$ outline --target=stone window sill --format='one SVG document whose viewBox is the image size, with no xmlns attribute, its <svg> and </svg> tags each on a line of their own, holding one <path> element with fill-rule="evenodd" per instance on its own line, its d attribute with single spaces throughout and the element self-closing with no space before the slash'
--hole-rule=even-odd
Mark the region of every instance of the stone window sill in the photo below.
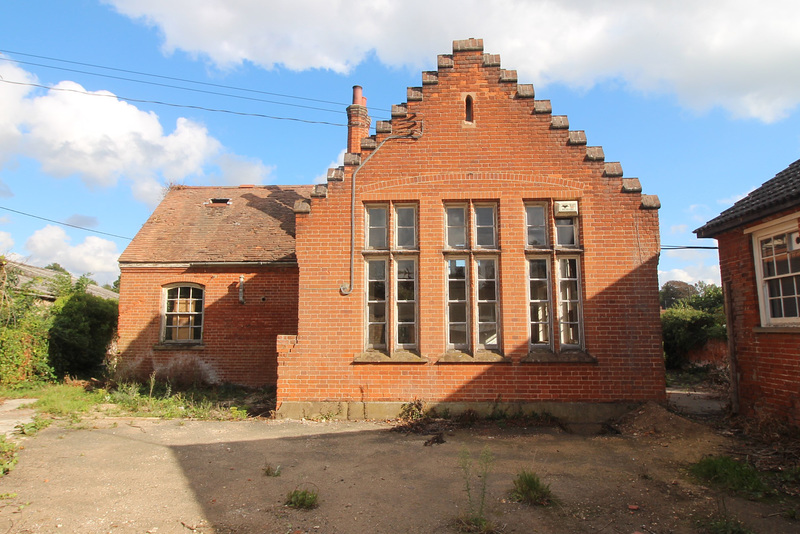
<svg viewBox="0 0 800 534">
<path fill-rule="evenodd" d="M 369 350 L 356 354 L 354 358 L 354 363 L 388 363 L 392 364 L 399 363 L 426 363 L 428 360 L 414 352 L 406 350 L 399 350 L 389 353 L 378 350 Z"/>
<path fill-rule="evenodd" d="M 550 350 L 543 349 L 541 350 L 532 350 L 526 357 L 522 358 L 521 363 L 589 363 L 596 364 L 597 360 L 586 352 L 579 350 L 565 350 L 557 354 Z"/>
<path fill-rule="evenodd" d="M 800 325 L 795 326 L 780 326 L 758 327 L 754 327 L 753 330 L 754 333 L 770 334 L 800 334 Z"/>
<path fill-rule="evenodd" d="M 153 350 L 204 350 L 205 345 L 201 343 L 160 343 L 153 345 Z"/>
<path fill-rule="evenodd" d="M 511 363 L 510 359 L 505 357 L 498 353 L 486 350 L 479 350 L 474 354 L 470 354 L 462 351 L 454 350 L 449 350 L 440 356 L 437 363 L 442 363 L 446 364 L 455 363 Z"/>
</svg>

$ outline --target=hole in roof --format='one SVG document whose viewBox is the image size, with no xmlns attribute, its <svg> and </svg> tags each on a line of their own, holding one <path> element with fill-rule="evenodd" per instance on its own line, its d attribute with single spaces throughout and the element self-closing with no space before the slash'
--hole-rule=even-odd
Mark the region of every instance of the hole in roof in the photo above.
<svg viewBox="0 0 800 534">
<path fill-rule="evenodd" d="M 225 205 L 230 203 L 230 199 L 228 198 L 211 198 L 209 203 L 213 205 Z"/>
</svg>

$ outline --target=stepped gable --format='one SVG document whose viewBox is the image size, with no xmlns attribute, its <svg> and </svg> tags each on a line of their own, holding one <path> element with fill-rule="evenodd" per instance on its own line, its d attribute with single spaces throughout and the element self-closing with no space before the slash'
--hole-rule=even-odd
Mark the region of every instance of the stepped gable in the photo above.
<svg viewBox="0 0 800 534">
<path fill-rule="evenodd" d="M 295 221 L 294 206 L 297 201 L 306 201 L 316 193 L 313 186 L 273 186 L 216 187 L 212 186 L 194 187 L 179 186 L 172 187 L 120 257 L 120 264 L 152 263 L 295 262 Z"/>
<path fill-rule="evenodd" d="M 451 74 L 459 61 L 472 62 L 476 68 L 484 69 L 489 77 L 494 77 L 505 88 L 511 99 L 528 103 L 531 117 L 550 116 L 550 130 L 563 132 L 563 143 L 575 150 L 583 151 L 586 162 L 604 162 L 602 176 L 608 179 L 620 179 L 624 176 L 620 162 L 605 162 L 605 155 L 602 146 L 590 146 L 583 130 L 570 130 L 567 115 L 553 115 L 551 100 L 536 100 L 533 84 L 518 83 L 517 71 L 502 68 L 499 54 L 484 53 L 483 39 L 453 40 L 453 53 L 437 56 L 437 71 L 422 71 L 421 76 L 421 86 L 407 88 L 407 101 L 391 107 L 391 121 L 377 121 L 374 134 L 363 136 L 357 144 L 358 152 L 349 152 L 345 154 L 343 166 L 328 170 L 328 182 L 341 182 L 351 175 L 388 137 L 424 135 L 425 120 L 421 108 L 428 93 Z M 359 86 L 353 104 L 348 110 L 357 109 L 357 126 L 362 129 L 366 113 L 366 100 L 361 95 Z M 625 178 L 625 184 L 620 189 L 620 193 L 641 194 L 641 187 L 630 187 L 634 180 L 638 183 L 638 178 Z M 642 209 L 659 209 L 660 203 L 655 195 L 650 195 L 642 204 Z"/>
</svg>

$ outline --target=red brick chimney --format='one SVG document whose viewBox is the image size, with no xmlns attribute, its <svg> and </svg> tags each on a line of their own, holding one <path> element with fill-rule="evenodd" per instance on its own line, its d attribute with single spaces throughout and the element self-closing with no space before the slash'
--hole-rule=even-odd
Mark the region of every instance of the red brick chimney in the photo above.
<svg viewBox="0 0 800 534">
<path fill-rule="evenodd" d="M 370 122 L 371 122 L 366 105 L 366 99 L 363 95 L 361 86 L 357 85 L 353 87 L 353 98 L 352 105 L 347 108 L 348 120 L 348 134 L 347 153 L 361 153 L 361 140 L 369 135 Z"/>
</svg>

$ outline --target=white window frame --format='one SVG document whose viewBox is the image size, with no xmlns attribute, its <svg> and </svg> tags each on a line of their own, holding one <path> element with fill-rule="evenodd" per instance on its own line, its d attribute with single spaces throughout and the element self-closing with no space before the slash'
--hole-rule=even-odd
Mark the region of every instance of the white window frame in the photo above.
<svg viewBox="0 0 800 534">
<path fill-rule="evenodd" d="M 528 328 L 529 350 L 538 350 L 547 349 L 552 350 L 553 346 L 553 316 L 552 281 L 552 256 L 530 256 L 526 258 L 528 285 L 527 289 L 528 307 Z M 544 262 L 545 268 L 545 278 L 531 278 L 531 261 L 539 261 Z M 534 324 L 546 325 L 547 342 L 534 342 L 533 337 L 533 332 Z M 546 299 L 533 299 L 533 294 L 531 290 L 532 284 L 535 282 L 545 282 L 546 294 Z M 535 321 L 532 312 L 533 305 L 544 305 L 547 316 L 546 322 L 539 320 Z"/>
<path fill-rule="evenodd" d="M 470 248 L 470 212 L 468 203 L 452 203 L 448 202 L 444 204 L 444 215 L 445 233 L 444 238 L 445 248 L 455 250 L 466 250 Z M 450 224 L 449 209 L 458 209 L 462 210 L 464 218 L 464 222 L 463 226 L 453 225 Z M 450 237 L 450 228 L 463 228 L 463 234 L 464 238 L 463 243 L 457 245 L 451 244 Z"/>
<path fill-rule="evenodd" d="M 364 264 L 365 291 L 364 295 L 365 301 L 365 321 L 364 346 L 369 350 L 385 350 L 389 346 L 390 302 L 390 271 L 389 258 L 383 255 L 367 256 Z M 377 279 L 371 279 L 370 272 L 370 262 L 382 262 L 384 265 L 384 291 L 383 300 L 375 300 L 370 298 L 370 283 L 382 281 Z M 370 333 L 372 325 L 379 325 L 383 324 L 383 343 L 372 343 L 370 339 Z M 383 303 L 384 318 L 383 321 L 371 321 L 370 307 Z"/>
<path fill-rule="evenodd" d="M 392 298 L 393 306 L 393 316 L 392 320 L 393 326 L 394 346 L 400 349 L 412 350 L 417 348 L 419 343 L 419 262 L 417 256 L 407 255 L 403 255 L 394 257 L 394 281 Z M 413 278 L 410 280 L 413 282 L 414 296 L 413 300 L 399 300 L 400 291 L 399 286 L 401 280 L 407 281 L 409 279 L 401 279 L 398 271 L 399 267 L 399 263 L 406 261 L 413 262 Z M 414 322 L 400 321 L 400 304 L 409 304 L 413 305 L 414 315 Z M 410 343 L 404 343 L 400 342 L 400 329 L 401 325 L 409 325 L 413 327 L 414 331 L 414 340 Z"/>
<path fill-rule="evenodd" d="M 557 326 L 556 332 L 558 336 L 560 350 L 583 350 L 584 346 L 584 330 L 582 290 L 581 261 L 583 259 L 578 255 L 567 255 L 561 254 L 555 256 L 556 286 L 556 291 L 555 306 L 557 310 L 556 320 Z M 566 300 L 562 298 L 561 285 L 566 279 L 561 275 L 561 261 L 575 260 L 576 264 L 576 269 L 575 278 L 568 278 L 567 280 L 576 280 L 576 299 Z M 566 324 L 577 324 L 578 343 L 564 343 L 563 329 Z M 574 302 L 577 308 L 577 321 L 568 321 L 563 312 L 564 306 L 568 302 Z"/>
<path fill-rule="evenodd" d="M 496 250 L 499 248 L 498 243 L 498 208 L 497 203 L 491 202 L 473 202 L 471 211 L 472 224 L 468 226 L 471 231 L 472 239 L 470 240 L 468 235 L 468 242 L 472 243 L 474 249 L 489 250 Z M 492 222 L 491 226 L 483 225 L 479 225 L 477 210 L 489 208 L 492 210 Z M 490 227 L 492 232 L 492 245 L 479 245 L 478 240 L 479 228 L 487 228 Z"/>
<path fill-rule="evenodd" d="M 796 240 L 800 237 L 798 233 L 798 219 L 800 219 L 800 212 L 787 218 L 782 218 L 768 225 L 761 225 L 751 230 L 752 245 L 754 260 L 761 326 L 766 327 L 800 327 L 800 308 L 798 308 L 798 317 L 771 317 L 770 310 L 770 305 L 767 285 L 770 280 L 780 280 L 787 279 L 793 276 L 800 276 L 800 271 L 791 271 L 791 263 L 789 263 L 789 272 L 782 275 L 775 275 L 771 276 L 764 272 L 764 264 L 762 253 L 761 240 L 787 235 L 789 241 L 795 240 L 795 242 L 787 245 L 789 251 L 800 251 L 800 244 Z M 799 280 L 795 277 L 795 295 L 800 294 Z"/>
<path fill-rule="evenodd" d="M 473 300 L 470 289 L 471 283 L 471 272 L 470 257 L 463 255 L 453 255 L 445 258 L 446 288 L 446 312 L 445 312 L 447 340 L 447 348 L 452 350 L 469 351 L 471 347 L 472 334 L 473 330 L 471 326 L 472 321 L 471 309 Z M 464 261 L 464 269 L 465 273 L 464 282 L 464 300 L 457 300 L 453 299 L 450 291 L 450 261 Z M 450 310 L 451 303 L 460 303 L 463 302 L 465 307 L 465 343 L 454 343 L 451 338 L 451 324 L 461 324 L 461 321 L 455 322 L 451 321 Z"/>
<path fill-rule="evenodd" d="M 393 204 L 393 223 L 394 235 L 393 248 L 400 250 L 418 250 L 419 244 L 418 217 L 417 204 L 402 203 Z M 413 226 L 400 226 L 400 217 L 398 211 L 407 209 L 413 210 Z M 399 244 L 400 240 L 399 235 L 401 229 L 410 229 L 413 234 L 412 244 L 409 246 L 403 246 Z"/>
<path fill-rule="evenodd" d="M 480 350 L 486 350 L 495 351 L 500 349 L 501 318 L 500 317 L 500 272 L 499 257 L 493 256 L 477 256 L 472 263 L 472 269 L 474 270 L 475 288 L 473 298 L 472 306 L 470 307 L 468 302 L 468 310 L 473 307 L 475 320 L 473 327 L 475 331 L 476 339 L 476 347 Z M 482 343 L 480 339 L 481 337 L 481 324 L 494 324 L 495 328 L 495 343 Z M 490 261 L 494 262 L 494 279 L 484 279 L 480 278 L 479 261 Z M 495 292 L 494 299 L 482 299 L 480 293 L 480 285 L 481 281 L 493 281 L 495 286 Z M 495 318 L 494 322 L 484 321 L 481 320 L 480 310 L 481 304 L 493 304 Z"/>
<path fill-rule="evenodd" d="M 547 203 L 537 202 L 525 203 L 525 246 L 529 249 L 540 249 L 549 248 L 551 240 L 550 240 L 549 211 Z M 530 244 L 529 235 L 531 227 L 540 228 L 544 229 L 544 243 L 540 244 Z M 543 221 L 543 225 L 531 224 L 529 213 L 529 208 L 536 208 L 542 210 Z"/>
<path fill-rule="evenodd" d="M 389 250 L 390 246 L 390 238 L 389 225 L 391 224 L 390 217 L 390 211 L 388 203 L 365 204 L 364 245 L 366 250 Z M 372 246 L 370 239 L 373 228 L 378 229 L 383 228 L 384 246 Z M 383 226 L 373 226 L 370 211 L 376 209 L 380 209 L 384 211 L 385 223 Z"/>
<path fill-rule="evenodd" d="M 163 344 L 202 344 L 205 325 L 205 287 L 201 284 L 186 282 L 180 282 L 162 286 L 163 303 L 160 339 Z M 201 311 L 187 310 L 182 310 L 169 311 L 170 302 L 179 302 L 187 299 L 180 296 L 180 291 L 185 288 L 190 289 L 189 303 L 200 302 Z M 199 338 L 193 336 L 188 339 L 174 338 L 168 339 L 170 329 L 179 332 L 183 329 L 188 329 L 192 331 L 199 328 Z M 168 325 L 169 317 L 179 317 L 186 316 L 189 320 L 189 326 Z M 170 298 L 169 292 L 177 289 L 178 294 L 174 299 Z M 200 298 L 196 299 L 193 295 L 196 290 L 200 290 Z M 196 326 L 198 316 L 200 320 L 200 327 Z"/>
<path fill-rule="evenodd" d="M 580 239 L 578 217 L 572 216 L 568 217 L 554 217 L 554 230 L 553 241 L 557 248 L 574 249 L 580 247 Z M 570 221 L 574 236 L 574 244 L 562 244 L 559 239 L 559 226 L 569 226 L 567 225 L 559 225 L 558 221 Z"/>
</svg>

